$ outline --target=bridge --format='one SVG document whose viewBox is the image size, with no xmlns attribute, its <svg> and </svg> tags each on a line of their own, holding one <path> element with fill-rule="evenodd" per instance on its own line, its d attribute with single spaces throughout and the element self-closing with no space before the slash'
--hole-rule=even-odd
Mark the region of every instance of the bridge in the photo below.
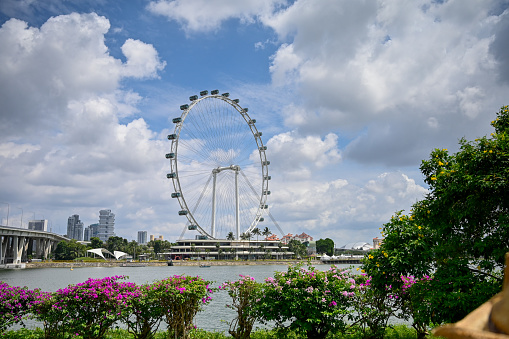
<svg viewBox="0 0 509 339">
<path fill-rule="evenodd" d="M 26 229 L 0 225 L 0 265 L 12 264 L 17 265 L 28 259 L 28 253 L 32 252 L 34 257 L 43 258 L 48 258 L 51 252 L 60 241 L 70 241 L 70 239 L 60 235 L 50 232 Z M 35 244 L 35 253 L 33 252 L 34 246 Z"/>
</svg>

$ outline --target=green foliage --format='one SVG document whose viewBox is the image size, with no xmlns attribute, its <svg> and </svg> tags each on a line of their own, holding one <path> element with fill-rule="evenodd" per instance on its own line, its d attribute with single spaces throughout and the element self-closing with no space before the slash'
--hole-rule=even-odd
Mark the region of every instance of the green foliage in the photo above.
<svg viewBox="0 0 509 339">
<path fill-rule="evenodd" d="M 320 254 L 325 253 L 330 256 L 334 255 L 334 243 L 332 239 L 328 238 L 324 239 L 320 239 L 316 241 L 316 252 Z"/>
<path fill-rule="evenodd" d="M 346 320 L 353 298 L 359 290 L 354 279 L 348 272 L 340 270 L 334 266 L 328 271 L 323 272 L 311 267 L 307 270 L 300 265 L 295 266 L 289 266 L 287 272 L 276 272 L 274 278 L 270 277 L 265 280 L 254 308 L 255 315 L 263 322 L 275 322 L 277 328 L 284 331 L 288 329 L 306 333 L 308 338 L 325 338 L 329 332 L 342 332 L 347 328 Z"/>
<path fill-rule="evenodd" d="M 35 301 L 40 295 L 40 290 L 30 290 L 26 287 L 10 286 L 6 283 L 0 281 L 0 315 L 1 319 L 0 324 L 0 334 L 2 334 L 6 329 L 15 324 L 23 324 L 23 319 L 30 313 Z"/>
<path fill-rule="evenodd" d="M 127 252 L 128 244 L 128 240 L 121 237 L 116 236 L 112 236 L 107 239 L 106 244 L 106 249 L 112 253 L 114 253 L 114 251 L 118 251 Z"/>
<path fill-rule="evenodd" d="M 132 334 L 135 339 L 149 339 L 154 338 L 161 322 L 165 316 L 166 310 L 159 301 L 159 295 L 154 283 L 140 286 L 132 285 L 128 287 L 128 288 L 132 294 L 137 296 L 134 298 L 128 298 L 126 306 L 121 315 L 122 321 L 127 327 L 127 331 Z"/>
<path fill-rule="evenodd" d="M 293 239 L 289 241 L 288 245 L 289 251 L 294 253 L 294 258 L 302 258 L 306 256 L 307 254 L 307 249 L 305 245 L 299 241 L 294 239 Z"/>
<path fill-rule="evenodd" d="M 35 318 L 43 322 L 46 338 L 66 338 L 76 333 L 87 339 L 97 339 L 102 338 L 107 330 L 117 321 L 121 319 L 121 312 L 125 310 L 129 298 L 139 297 L 139 293 L 132 288 L 132 283 L 121 282 L 117 281 L 125 279 L 124 275 L 99 279 L 89 279 L 83 283 L 69 286 L 54 293 L 47 293 L 41 296 L 36 307 Z"/>
<path fill-rule="evenodd" d="M 86 250 L 86 246 L 82 244 L 78 243 L 76 239 L 72 239 L 69 241 L 62 241 L 58 243 L 56 248 L 54 252 L 56 260 L 71 260 L 75 259 L 81 255 L 85 254 Z"/>
<path fill-rule="evenodd" d="M 233 282 L 232 281 L 224 282 L 220 287 L 220 289 L 227 290 L 229 295 L 232 299 L 232 304 L 225 305 L 237 312 L 237 317 L 228 323 L 230 327 L 228 332 L 236 339 L 249 339 L 256 318 L 251 311 L 256 301 L 256 297 L 260 286 L 252 277 L 240 275 L 240 279 Z"/>
<path fill-rule="evenodd" d="M 372 286 L 381 292 L 389 290 L 400 297 L 400 308 L 412 316 L 418 334 L 421 338 L 431 324 L 458 321 L 501 289 L 504 254 L 509 251 L 509 107 L 501 108 L 492 124 L 496 131 L 489 137 L 483 137 L 471 142 L 461 139 L 459 152 L 450 155 L 447 149 L 435 149 L 428 160 L 423 161 L 420 168 L 431 191 L 424 199 L 414 204 L 409 216 L 398 211 L 383 227 L 384 240 L 379 250 L 369 252 L 364 261 L 363 268 L 372 278 Z M 401 277 L 414 279 L 412 286 L 405 288 L 405 280 Z"/>
<path fill-rule="evenodd" d="M 212 298 L 208 295 L 214 292 L 209 286 L 211 282 L 202 279 L 198 277 L 180 276 L 175 274 L 175 276 L 156 282 L 152 285 L 155 299 L 166 312 L 166 322 L 168 326 L 168 334 L 183 339 L 189 338 L 189 332 L 193 327 L 193 320 L 197 312 L 201 310 L 203 305 L 207 304 Z"/>
<path fill-rule="evenodd" d="M 90 245 L 92 249 L 99 248 L 103 247 L 104 244 L 102 240 L 99 240 L 101 239 L 97 237 L 94 237 L 90 238 L 91 243 Z"/>
</svg>

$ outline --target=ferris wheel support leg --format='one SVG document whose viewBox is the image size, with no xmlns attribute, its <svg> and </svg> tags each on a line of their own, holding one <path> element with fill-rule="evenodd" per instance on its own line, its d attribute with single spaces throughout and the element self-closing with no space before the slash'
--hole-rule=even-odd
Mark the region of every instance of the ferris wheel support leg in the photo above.
<svg viewBox="0 0 509 339">
<path fill-rule="evenodd" d="M 235 170 L 235 193 L 236 213 L 236 237 L 238 241 L 240 238 L 240 230 L 239 209 L 240 211 L 239 204 L 239 194 L 238 179 L 239 169 Z"/>
<path fill-rule="evenodd" d="M 212 211 L 211 230 L 211 234 L 214 239 L 215 237 L 215 221 L 216 215 L 215 217 L 216 211 L 216 180 L 217 172 L 213 171 L 213 180 L 212 199 Z"/>
</svg>

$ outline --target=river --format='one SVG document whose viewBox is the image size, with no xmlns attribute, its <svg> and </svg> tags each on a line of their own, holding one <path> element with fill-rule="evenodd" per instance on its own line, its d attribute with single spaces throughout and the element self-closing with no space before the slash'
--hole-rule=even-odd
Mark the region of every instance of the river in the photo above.
<svg viewBox="0 0 509 339">
<path fill-rule="evenodd" d="M 123 275 L 129 276 L 128 281 L 138 284 L 149 283 L 175 275 L 199 276 L 205 280 L 214 282 L 212 286 L 217 287 L 222 283 L 229 280 L 237 280 L 240 275 L 249 275 L 259 282 L 263 282 L 268 277 L 273 276 L 275 271 L 287 271 L 287 265 L 233 265 L 231 266 L 213 266 L 209 267 L 189 266 L 155 266 L 133 267 L 77 267 L 72 270 L 68 268 L 15 269 L 9 270 L 0 270 L 0 280 L 12 286 L 26 286 L 31 289 L 39 288 L 44 291 L 52 292 L 69 285 L 83 282 L 90 278 L 102 278 L 110 276 Z M 199 328 L 209 331 L 227 332 L 228 326 L 225 321 L 230 321 L 236 316 L 232 309 L 225 308 L 226 304 L 232 302 L 226 291 L 222 291 L 212 294 L 213 300 L 196 316 L 195 325 Z M 329 266 L 320 264 L 317 269 L 326 270 Z M 336 265 L 345 269 L 351 265 Z M 36 322 L 30 322 L 31 326 L 37 326 Z"/>
</svg>

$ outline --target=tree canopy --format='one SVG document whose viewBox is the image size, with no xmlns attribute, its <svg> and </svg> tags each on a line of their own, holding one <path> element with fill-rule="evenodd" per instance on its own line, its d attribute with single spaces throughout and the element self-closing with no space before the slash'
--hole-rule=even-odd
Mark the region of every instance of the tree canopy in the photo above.
<svg viewBox="0 0 509 339">
<path fill-rule="evenodd" d="M 451 155 L 447 149 L 436 149 L 431 152 L 429 159 L 422 162 L 420 169 L 429 188 L 429 192 L 424 199 L 414 204 L 409 214 L 398 212 L 382 227 L 384 240 L 380 249 L 369 252 L 363 267 L 372 278 L 372 284 L 383 290 L 389 286 L 400 289 L 404 284 L 400 276 L 431 277 L 425 279 L 426 288 L 420 289 L 419 300 L 421 312 L 413 315 L 428 323 L 459 320 L 500 290 L 502 282 L 501 274 L 504 263 L 504 254 L 509 251 L 509 109 L 506 105 L 497 113 L 497 117 L 491 124 L 495 130 L 491 135 L 469 141 L 461 138 L 459 151 Z"/>
<path fill-rule="evenodd" d="M 317 253 L 321 254 L 325 253 L 330 256 L 334 255 L 334 243 L 332 239 L 328 238 L 324 239 L 320 239 L 316 241 L 316 249 Z"/>
</svg>

